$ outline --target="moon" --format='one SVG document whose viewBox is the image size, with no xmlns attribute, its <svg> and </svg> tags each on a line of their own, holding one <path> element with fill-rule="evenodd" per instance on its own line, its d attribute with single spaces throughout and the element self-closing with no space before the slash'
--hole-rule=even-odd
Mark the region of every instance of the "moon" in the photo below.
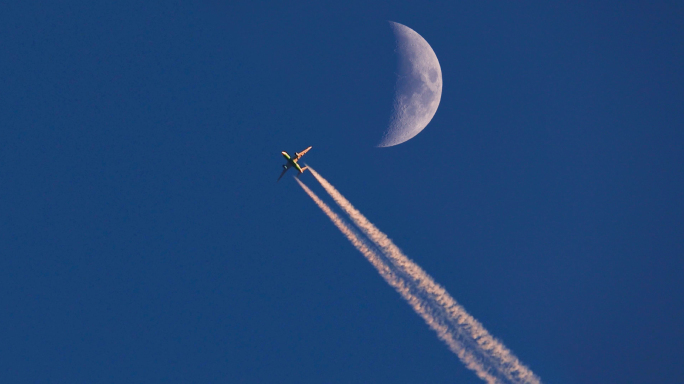
<svg viewBox="0 0 684 384">
<path fill-rule="evenodd" d="M 442 74 L 440 65 L 434 51 L 423 37 L 405 25 L 390 21 L 396 40 L 396 50 L 398 57 L 398 66 L 393 111 L 388 127 L 384 133 L 378 147 L 387 147 L 397 145 L 407 141 L 415 136 L 423 130 L 433 118 L 440 103 L 442 91 Z"/>
</svg>

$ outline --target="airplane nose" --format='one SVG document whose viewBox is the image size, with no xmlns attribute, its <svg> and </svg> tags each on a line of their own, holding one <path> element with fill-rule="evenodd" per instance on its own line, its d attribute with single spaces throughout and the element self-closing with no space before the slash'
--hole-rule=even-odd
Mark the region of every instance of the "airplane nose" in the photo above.
<svg viewBox="0 0 684 384">
<path fill-rule="evenodd" d="M 284 156 L 288 154 L 284 151 L 280 152 L 283 154 L 281 155 L 285 155 Z"/>
</svg>

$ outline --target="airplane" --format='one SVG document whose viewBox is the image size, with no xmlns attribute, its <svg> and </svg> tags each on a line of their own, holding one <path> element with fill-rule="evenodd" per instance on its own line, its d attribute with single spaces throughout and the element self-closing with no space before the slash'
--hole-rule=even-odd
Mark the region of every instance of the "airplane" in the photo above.
<svg viewBox="0 0 684 384">
<path fill-rule="evenodd" d="M 312 147 L 312 145 L 301 152 L 295 152 L 295 156 L 291 157 L 287 152 L 283 151 L 282 152 L 283 157 L 287 160 L 287 163 L 282 166 L 283 170 L 279 177 L 277 181 L 279 181 L 288 170 L 293 167 L 297 169 L 299 172 L 298 176 L 302 174 L 307 168 L 306 166 L 301 168 L 297 161 L 308 152 Z"/>
</svg>

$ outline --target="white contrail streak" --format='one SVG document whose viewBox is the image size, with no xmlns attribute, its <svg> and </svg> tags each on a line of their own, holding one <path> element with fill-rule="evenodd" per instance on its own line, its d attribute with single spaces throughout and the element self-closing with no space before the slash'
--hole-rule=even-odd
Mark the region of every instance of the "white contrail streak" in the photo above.
<svg viewBox="0 0 684 384">
<path fill-rule="evenodd" d="M 438 335 L 439 338 L 445 342 L 451 351 L 455 353 L 460 359 L 482 379 L 490 384 L 499 383 L 498 379 L 485 369 L 480 362 L 479 358 L 475 356 L 466 348 L 462 344 L 439 316 L 433 313 L 433 308 L 423 299 L 411 291 L 415 289 L 389 267 L 375 251 L 368 247 L 364 240 L 335 213 L 320 198 L 298 179 L 296 179 L 299 184 L 318 206 L 329 218 L 333 223 L 376 269 L 387 283 L 395 289 Z"/>
<path fill-rule="evenodd" d="M 448 324 L 453 339 L 457 340 L 473 354 L 478 357 L 479 368 L 475 369 L 471 363 L 463 361 L 469 368 L 475 370 L 481 378 L 480 369 L 511 382 L 520 383 L 539 384 L 540 380 L 531 370 L 519 361 L 517 357 L 498 340 L 489 334 L 487 330 L 450 296 L 448 292 L 438 284 L 421 268 L 406 256 L 389 238 L 370 222 L 326 180 L 310 167 L 310 171 L 336 203 L 346 212 L 354 223 L 380 250 L 394 266 L 393 272 L 403 274 L 409 281 L 409 285 L 415 285 L 417 294 L 427 299 L 428 304 L 441 320 L 440 322 Z"/>
</svg>

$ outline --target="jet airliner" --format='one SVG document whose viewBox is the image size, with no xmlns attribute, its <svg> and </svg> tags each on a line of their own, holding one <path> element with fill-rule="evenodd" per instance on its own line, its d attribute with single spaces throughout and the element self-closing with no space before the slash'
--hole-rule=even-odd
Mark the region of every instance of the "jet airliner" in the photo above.
<svg viewBox="0 0 684 384">
<path fill-rule="evenodd" d="M 283 157 L 287 160 L 287 163 L 282 166 L 283 170 L 279 177 L 277 181 L 279 181 L 288 170 L 293 167 L 299 171 L 298 177 L 300 175 L 308 168 L 306 166 L 302 167 L 298 164 L 298 160 L 308 152 L 312 147 L 312 145 L 301 152 L 295 152 L 295 156 L 291 157 L 287 152 L 283 151 L 282 152 Z"/>
</svg>

